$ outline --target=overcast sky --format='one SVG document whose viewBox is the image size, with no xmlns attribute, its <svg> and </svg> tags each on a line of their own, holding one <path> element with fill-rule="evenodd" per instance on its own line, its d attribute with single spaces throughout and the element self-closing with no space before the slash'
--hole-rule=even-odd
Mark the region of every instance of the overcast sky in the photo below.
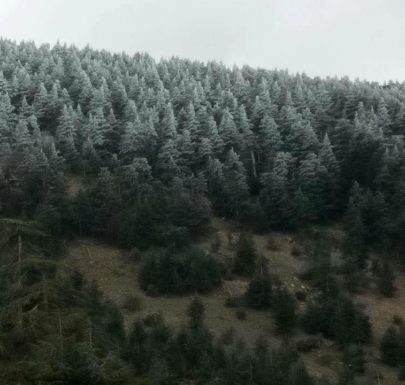
<svg viewBox="0 0 405 385">
<path fill-rule="evenodd" d="M 0 0 L 0 36 L 17 40 L 33 40 L 38 43 L 59 41 L 81 47 L 88 44 L 95 48 L 132 53 L 139 51 L 147 52 L 156 58 L 176 56 L 193 59 L 221 61 L 229 66 L 247 64 L 256 67 L 288 69 L 292 72 L 304 72 L 312 76 L 342 76 L 379 81 L 394 80 L 405 81 L 405 0 Z"/>
</svg>

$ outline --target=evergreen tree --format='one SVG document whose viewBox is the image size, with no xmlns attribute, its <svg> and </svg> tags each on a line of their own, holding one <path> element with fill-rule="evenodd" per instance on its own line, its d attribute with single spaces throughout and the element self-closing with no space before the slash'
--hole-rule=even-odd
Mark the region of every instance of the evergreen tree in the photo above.
<svg viewBox="0 0 405 385">
<path fill-rule="evenodd" d="M 289 293 L 286 289 L 282 288 L 277 288 L 273 295 L 273 313 L 277 330 L 280 334 L 285 335 L 289 335 L 292 331 L 296 325 L 297 321 L 296 310 L 296 305 L 293 297 Z"/>
<path fill-rule="evenodd" d="M 359 185 L 356 181 L 351 189 L 348 206 L 345 214 L 346 220 L 347 237 L 346 246 L 348 257 L 353 268 L 363 268 L 366 256 L 366 252 L 364 238 L 364 227 L 362 215 L 362 206 L 363 202 L 362 193 Z"/>
<path fill-rule="evenodd" d="M 251 234 L 247 233 L 241 233 L 238 240 L 236 255 L 234 261 L 234 271 L 239 274 L 244 275 L 252 275 L 254 271 L 257 258 L 257 253 L 255 247 L 253 238 Z"/>
<path fill-rule="evenodd" d="M 272 160 L 275 156 L 277 152 L 281 150 L 282 144 L 280 133 L 279 133 L 277 124 L 274 120 L 269 114 L 265 114 L 260 122 L 258 135 L 259 139 L 260 149 L 260 153 L 262 160 L 263 165 L 268 161 Z"/>
<path fill-rule="evenodd" d="M 246 301 L 248 306 L 257 309 L 265 309 L 270 307 L 272 302 L 272 282 L 269 274 L 266 268 L 262 266 L 260 270 L 256 272 L 255 276 L 253 278 L 250 282 L 246 294 Z"/>
<path fill-rule="evenodd" d="M 55 137 L 55 141 L 62 153 L 69 162 L 76 160 L 77 156 L 77 152 L 75 142 L 75 138 L 76 134 L 75 129 L 75 118 L 73 109 L 70 106 L 69 110 L 66 105 L 65 105 L 62 111 L 62 114 L 59 120 L 59 124 L 56 130 Z"/>
<path fill-rule="evenodd" d="M 310 376 L 309 375 L 305 366 L 302 362 L 303 361 L 298 361 L 298 362 L 294 364 L 290 370 L 288 381 L 288 385 L 313 385 L 314 383 Z"/>
<path fill-rule="evenodd" d="M 260 198 L 266 215 L 271 226 L 279 226 L 285 228 L 290 225 L 290 207 L 288 187 L 289 163 L 290 157 L 287 153 L 281 152 L 277 152 L 272 171 L 262 175 L 262 181 L 263 187 Z"/>
<path fill-rule="evenodd" d="M 192 330 L 196 330 L 201 328 L 203 326 L 204 322 L 204 311 L 205 313 L 204 305 L 200 299 L 198 298 L 200 297 L 195 296 L 189 305 L 187 309 L 187 314 L 189 318 L 189 325 Z"/>
<path fill-rule="evenodd" d="M 224 184 L 223 189 L 227 200 L 224 204 L 224 208 L 229 216 L 237 217 L 240 215 L 242 206 L 248 197 L 249 193 L 245 168 L 234 150 L 230 149 L 227 154 L 223 167 Z"/>
<path fill-rule="evenodd" d="M 218 129 L 220 136 L 224 144 L 224 150 L 228 151 L 229 150 L 237 148 L 239 144 L 239 137 L 235 123 L 233 117 L 231 113 L 228 109 L 225 109 Z"/>
<path fill-rule="evenodd" d="M 391 297 L 394 295 L 395 291 L 394 280 L 394 276 L 391 268 L 389 263 L 385 260 L 382 267 L 381 271 L 379 272 L 378 287 L 381 294 L 387 297 Z"/>
<path fill-rule="evenodd" d="M 391 325 L 385 332 L 382 338 L 380 348 L 381 356 L 381 360 L 386 364 L 390 366 L 396 366 L 398 362 L 398 334 L 395 328 Z"/>
</svg>

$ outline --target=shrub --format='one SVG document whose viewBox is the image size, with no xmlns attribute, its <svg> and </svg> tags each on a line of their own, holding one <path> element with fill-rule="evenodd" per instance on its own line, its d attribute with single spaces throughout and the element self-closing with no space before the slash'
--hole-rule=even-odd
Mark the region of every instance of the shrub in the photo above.
<svg viewBox="0 0 405 385">
<path fill-rule="evenodd" d="M 336 297 L 329 297 L 324 294 L 317 303 L 310 303 L 301 319 L 301 324 L 305 332 L 310 334 L 321 333 L 326 337 L 334 340 L 342 345 L 353 344 L 362 344 L 368 341 L 371 333 L 371 329 L 368 317 L 362 311 L 358 306 L 356 306 L 350 298 L 340 295 Z"/>
<path fill-rule="evenodd" d="M 266 248 L 271 251 L 276 251 L 280 250 L 279 246 L 276 241 L 273 237 L 269 237 L 267 241 Z"/>
<path fill-rule="evenodd" d="M 218 233 L 214 235 L 216 236 L 215 237 L 210 246 L 211 250 L 212 253 L 217 254 L 219 251 L 221 247 L 221 239 Z"/>
<path fill-rule="evenodd" d="M 225 345 L 230 345 L 234 342 L 235 336 L 235 330 L 233 327 L 229 327 L 222 333 L 221 338 L 221 342 Z"/>
<path fill-rule="evenodd" d="M 235 273 L 248 276 L 253 274 L 257 258 L 257 253 L 255 247 L 253 238 L 250 233 L 241 233 L 238 241 L 236 254 L 234 262 L 234 271 Z"/>
<path fill-rule="evenodd" d="M 249 284 L 246 294 L 246 302 L 249 307 L 257 309 L 265 309 L 271 307 L 272 295 L 272 284 L 270 276 L 266 270 L 262 272 L 257 274 L 256 275 Z"/>
<path fill-rule="evenodd" d="M 308 352 L 317 349 L 319 349 L 321 345 L 321 338 L 319 338 L 315 336 L 311 336 L 304 339 L 298 340 L 296 343 L 296 347 L 297 351 L 302 352 Z"/>
<path fill-rule="evenodd" d="M 133 248 L 132 248 L 129 254 L 129 256 L 130 260 L 136 263 L 140 261 L 141 259 L 141 253 L 139 249 L 135 247 Z"/>
<path fill-rule="evenodd" d="M 198 249 L 191 248 L 179 251 L 168 249 L 148 255 L 143 261 L 139 276 L 141 288 L 149 293 L 150 285 L 154 287 L 154 292 L 161 294 L 182 294 L 194 292 L 208 292 L 221 284 L 221 267 L 219 262 L 212 256 Z"/>
<path fill-rule="evenodd" d="M 307 292 L 306 292 L 303 290 L 299 290 L 295 292 L 295 296 L 297 300 L 301 302 L 305 302 L 307 298 Z"/>
<path fill-rule="evenodd" d="M 292 248 L 291 250 L 291 254 L 295 257 L 301 256 L 302 254 L 302 247 L 295 243 Z"/>
<path fill-rule="evenodd" d="M 133 295 L 129 295 L 125 300 L 122 307 L 126 310 L 130 312 L 134 312 L 139 311 L 142 307 L 142 301 L 140 297 Z"/>
<path fill-rule="evenodd" d="M 228 295 L 225 300 L 225 307 L 231 308 L 235 308 L 240 306 L 242 304 L 243 300 L 243 299 L 237 296 L 232 295 Z"/>
<path fill-rule="evenodd" d="M 247 316 L 247 314 L 245 310 L 241 308 L 238 308 L 236 312 L 236 316 L 238 320 L 246 320 Z"/>
<path fill-rule="evenodd" d="M 274 292 L 273 305 L 273 313 L 277 329 L 280 334 L 286 335 L 290 334 L 296 325 L 297 321 L 296 308 L 295 300 L 294 299 L 285 288 L 279 288 Z"/>
</svg>

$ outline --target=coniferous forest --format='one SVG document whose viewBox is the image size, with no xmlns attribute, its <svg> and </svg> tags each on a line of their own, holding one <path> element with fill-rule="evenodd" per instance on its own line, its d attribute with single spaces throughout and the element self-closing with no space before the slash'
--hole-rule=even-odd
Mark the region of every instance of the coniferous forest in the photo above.
<svg viewBox="0 0 405 385">
<path fill-rule="evenodd" d="M 331 340 L 343 358 L 338 384 L 353 384 L 364 371 L 373 327 L 364 309 L 353 299 L 370 278 L 383 298 L 395 297 L 395 276 L 405 265 L 405 84 L 352 81 L 347 78 L 312 78 L 305 75 L 245 67 L 231 69 L 217 62 L 204 63 L 176 58 L 157 62 L 147 54 L 127 55 L 57 44 L 52 46 L 0 40 L 0 380 L 1 384 L 135 384 L 226 384 L 285 385 L 334 384 L 336 379 L 312 377 L 299 353 L 312 347 L 297 348 L 290 341 L 295 332 Z M 136 321 L 126 329 L 119 308 L 102 294 L 95 284 L 61 262 L 67 242 L 80 237 L 91 237 L 140 255 L 139 286 L 149 297 L 193 295 L 180 330 L 167 323 L 159 313 Z M 204 302 L 199 295 L 211 292 L 233 277 L 241 277 L 249 283 L 245 295 L 229 298 L 226 306 L 237 308 L 237 317 L 243 319 L 249 311 L 270 311 L 281 346 L 273 346 L 263 338 L 252 344 L 237 338 L 220 338 L 205 325 Z M 305 254 L 311 262 L 305 278 L 313 288 L 311 298 L 292 292 L 271 269 L 255 245 L 253 235 L 271 232 L 294 233 L 303 241 L 294 254 Z M 398 316 L 379 342 L 382 363 L 397 368 L 399 379 L 405 379 L 405 328 Z M 210 236 L 214 216 L 235 222 L 241 229 L 231 261 L 219 257 L 219 240 L 214 240 L 208 253 L 194 245 L 198 239 Z M 339 245 L 342 257 L 338 267 L 331 262 L 332 246 L 321 229 L 338 225 L 344 235 Z M 69 191 L 69 181 L 78 177 L 86 186 L 73 195 Z"/>
</svg>

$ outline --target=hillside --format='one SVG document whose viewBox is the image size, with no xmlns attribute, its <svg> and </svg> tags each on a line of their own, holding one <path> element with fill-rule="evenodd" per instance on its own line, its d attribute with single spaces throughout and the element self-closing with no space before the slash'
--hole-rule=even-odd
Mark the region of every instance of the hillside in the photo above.
<svg viewBox="0 0 405 385">
<path fill-rule="evenodd" d="M 291 74 L 286 71 L 233 67 L 174 58 L 157 62 L 147 54 L 127 55 L 63 45 L 48 46 L 0 39 L 0 289 L 0 363 L 5 383 L 18 379 L 21 385 L 176 385 L 180 383 L 208 385 L 260 385 L 391 384 L 405 379 L 405 313 L 403 309 L 405 250 L 405 84 L 391 82 L 384 84 Z"/>
<path fill-rule="evenodd" d="M 138 276 L 141 257 L 135 262 L 130 256 L 130 252 L 90 238 L 83 238 L 69 244 L 64 262 L 68 266 L 81 272 L 90 281 L 95 281 L 103 294 L 119 306 L 123 312 L 125 325 L 128 330 L 135 319 L 144 318 L 152 314 L 161 313 L 170 325 L 179 327 L 186 322 L 185 311 L 193 296 L 171 296 L 155 297 L 147 296 L 139 287 Z M 250 281 L 242 277 L 235 277 L 231 280 L 225 280 L 220 288 L 209 294 L 199 295 L 206 307 L 206 320 L 208 328 L 219 337 L 227 335 L 230 330 L 253 346 L 258 338 L 265 337 L 274 346 L 279 346 L 285 342 L 277 333 L 270 313 L 266 311 L 248 310 L 246 320 L 237 319 L 235 308 L 225 306 L 228 296 L 243 295 Z M 359 379 L 365 384 L 393 384 L 396 380 L 396 372 L 383 365 L 379 358 L 379 346 L 382 336 L 391 323 L 394 316 L 399 316 L 405 319 L 405 274 L 401 273 L 396 277 L 395 284 L 397 291 L 394 298 L 386 298 L 377 293 L 373 287 L 356 296 L 356 302 L 365 308 L 365 312 L 370 318 L 373 336 L 370 348 L 367 351 L 368 361 L 366 374 Z M 278 276 L 286 287 L 293 293 L 304 291 L 310 295 L 316 291 L 311 282 L 299 277 L 300 269 L 296 267 L 302 262 L 302 257 L 294 257 L 292 252 L 297 239 L 297 234 L 272 232 L 254 236 L 255 245 L 260 254 L 266 257 L 270 271 Z M 311 352 L 301 353 L 311 374 L 316 378 L 337 379 L 339 372 L 342 368 L 342 354 L 333 341 L 320 338 L 320 345 Z M 237 223 L 219 218 L 213 218 L 213 233 L 208 237 L 204 237 L 198 241 L 198 246 L 208 251 L 212 242 L 218 234 L 222 242 L 219 254 L 224 259 L 231 257 L 235 248 L 235 243 L 230 248 L 228 234 L 232 234 L 233 239 L 237 239 L 240 229 Z M 309 337 L 301 332 L 296 332 L 288 342 L 292 346 Z M 337 244 L 341 241 L 343 233 L 335 227 L 322 230 L 332 234 Z M 127 301 L 136 297 L 138 305 L 133 309 L 126 309 Z M 300 313 L 305 309 L 305 301 L 300 306 Z"/>
</svg>

